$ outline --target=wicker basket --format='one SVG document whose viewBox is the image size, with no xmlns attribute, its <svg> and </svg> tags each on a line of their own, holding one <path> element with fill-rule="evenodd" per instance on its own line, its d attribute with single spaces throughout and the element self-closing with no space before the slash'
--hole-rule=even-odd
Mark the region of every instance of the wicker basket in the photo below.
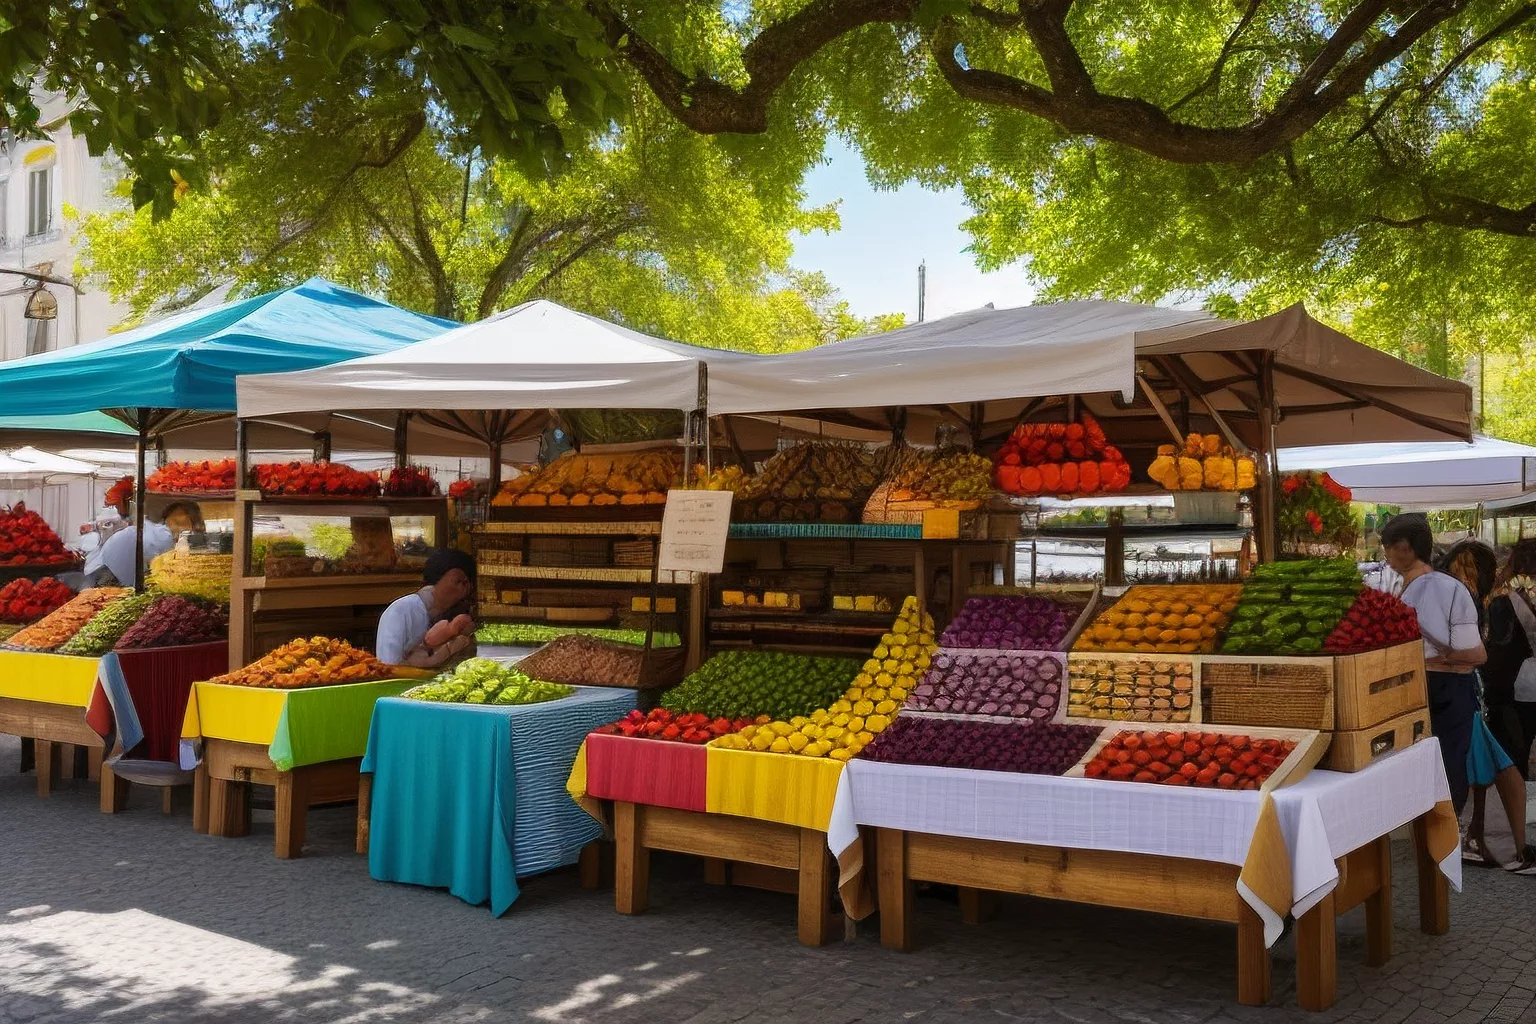
<svg viewBox="0 0 1536 1024">
<path fill-rule="evenodd" d="M 654 647 L 647 653 L 642 645 L 630 644 L 579 634 L 573 634 L 556 638 L 518 663 L 518 667 L 534 679 L 575 685 L 651 689 L 670 687 L 683 678 L 687 654 L 684 647 L 662 648 Z M 594 663 L 599 657 L 615 667 L 612 673 L 600 673 Z"/>
</svg>

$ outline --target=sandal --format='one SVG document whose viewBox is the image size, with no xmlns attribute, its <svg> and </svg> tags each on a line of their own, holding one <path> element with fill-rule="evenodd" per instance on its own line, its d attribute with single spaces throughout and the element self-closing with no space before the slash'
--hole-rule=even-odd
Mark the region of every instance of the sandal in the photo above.
<svg viewBox="0 0 1536 1024">
<path fill-rule="evenodd" d="M 1484 844 L 1480 842 L 1468 839 L 1463 842 L 1461 856 L 1464 863 L 1477 867 L 1491 868 L 1497 866 L 1504 866 L 1488 853 Z"/>
<path fill-rule="evenodd" d="M 1523 864 L 1517 863 L 1511 866 L 1506 866 L 1506 870 L 1513 874 L 1525 876 L 1536 876 L 1536 860 L 1527 860 Z"/>
</svg>

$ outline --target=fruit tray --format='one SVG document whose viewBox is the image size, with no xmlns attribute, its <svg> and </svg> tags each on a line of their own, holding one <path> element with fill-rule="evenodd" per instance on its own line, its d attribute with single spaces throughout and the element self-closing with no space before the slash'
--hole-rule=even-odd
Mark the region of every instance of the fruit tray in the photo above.
<svg viewBox="0 0 1536 1024">
<path fill-rule="evenodd" d="M 922 539 L 922 524 L 803 523 L 783 522 L 730 523 L 729 538 L 736 539 L 824 538 L 865 539 Z"/>
<path fill-rule="evenodd" d="M 1077 764 L 1064 773 L 1064 777 L 1085 778 L 1085 767 L 1118 736 L 1127 733 L 1156 732 L 1201 735 L 1241 736 L 1250 739 L 1292 740 L 1296 746 L 1256 789 L 1261 793 L 1266 793 L 1299 780 L 1322 760 L 1329 747 L 1330 737 L 1327 733 L 1311 730 L 1237 726 L 1205 727 L 1173 725 L 1149 725 L 1116 723 L 1106 728 Z M 1156 783 L 1136 783 L 1143 785 L 1156 785 Z"/>
<path fill-rule="evenodd" d="M 1159 653 L 1073 652 L 1067 656 L 1067 687 L 1058 721 L 1092 724 L 1108 721 L 1180 726 L 1202 723 L 1201 658 L 1187 654 Z"/>
</svg>

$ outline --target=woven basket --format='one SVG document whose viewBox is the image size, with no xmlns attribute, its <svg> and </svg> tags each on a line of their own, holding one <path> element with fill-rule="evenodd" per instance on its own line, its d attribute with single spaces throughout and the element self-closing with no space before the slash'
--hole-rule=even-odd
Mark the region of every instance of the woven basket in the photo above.
<svg viewBox="0 0 1536 1024">
<path fill-rule="evenodd" d="M 642 645 L 630 644 L 579 634 L 557 637 L 518 663 L 517 667 L 535 679 L 574 685 L 653 689 L 673 686 L 683 678 L 687 654 L 684 647 L 664 648 L 654 647 L 647 653 Z M 599 660 L 613 667 L 611 672 L 601 672 L 598 667 Z"/>
</svg>

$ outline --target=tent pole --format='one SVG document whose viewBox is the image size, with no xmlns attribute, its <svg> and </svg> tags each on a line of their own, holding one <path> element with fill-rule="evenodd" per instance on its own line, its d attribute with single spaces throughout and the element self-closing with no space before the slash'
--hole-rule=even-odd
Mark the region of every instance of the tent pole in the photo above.
<svg viewBox="0 0 1536 1024">
<path fill-rule="evenodd" d="M 488 449 L 490 464 L 488 490 L 488 500 L 494 498 L 499 492 L 501 484 L 502 450 L 502 444 L 499 440 L 490 442 Z"/>
<path fill-rule="evenodd" d="M 712 474 L 712 456 L 711 433 L 707 410 L 708 404 L 708 386 L 707 363 L 700 362 L 698 372 L 697 415 L 699 430 L 702 435 L 703 457 L 706 476 Z"/>
<path fill-rule="evenodd" d="M 237 490 L 248 487 L 249 465 L 248 432 L 248 421 L 243 418 L 237 418 L 235 434 L 236 462 L 236 473 L 235 486 Z"/>
<path fill-rule="evenodd" d="M 1275 447 L 1276 431 L 1274 399 L 1274 352 L 1267 350 L 1260 354 L 1259 369 L 1257 381 L 1260 443 L 1256 503 L 1254 511 L 1258 558 L 1261 564 L 1277 560 L 1279 546 L 1276 499 L 1276 489 L 1278 485 L 1278 465 Z"/>
<path fill-rule="evenodd" d="M 312 459 L 317 462 L 330 462 L 332 452 L 332 436 L 329 430 L 316 432 L 312 437 Z"/>
<path fill-rule="evenodd" d="M 397 414 L 397 421 L 394 433 L 394 452 L 396 468 L 403 469 L 409 465 L 408 450 L 408 425 L 410 417 L 410 412 L 402 411 Z"/>
<path fill-rule="evenodd" d="M 148 424 L 149 410 L 141 407 L 136 410 L 137 429 L 136 448 L 135 523 L 135 569 L 133 586 L 136 592 L 143 592 L 145 575 L 144 552 L 145 501 L 146 491 L 146 459 L 148 443 Z"/>
</svg>

